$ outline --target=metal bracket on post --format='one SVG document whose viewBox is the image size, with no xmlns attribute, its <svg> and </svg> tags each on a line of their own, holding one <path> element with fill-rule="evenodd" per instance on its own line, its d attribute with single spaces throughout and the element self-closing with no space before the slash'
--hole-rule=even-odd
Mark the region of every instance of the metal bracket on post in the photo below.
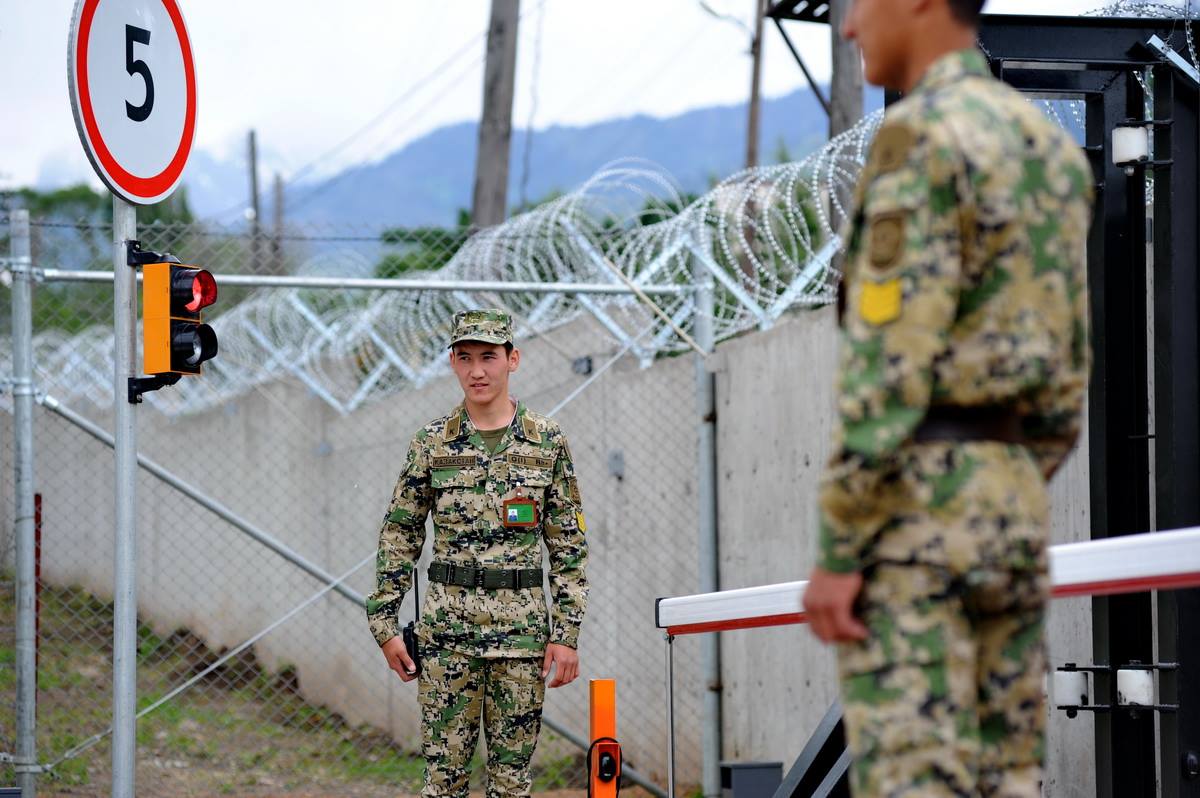
<svg viewBox="0 0 1200 798">
<path fill-rule="evenodd" d="M 141 403 L 143 394 L 176 384 L 182 376 L 176 373 L 169 373 L 140 377 L 128 377 L 128 403 L 133 404 Z"/>
<path fill-rule="evenodd" d="M 1149 48 L 1162 56 L 1165 61 L 1169 63 L 1194 82 L 1200 85 L 1200 71 L 1159 37 L 1158 35 L 1154 35 L 1144 44 Z"/>
<path fill-rule="evenodd" d="M 160 253 L 142 249 L 141 242 L 137 240 L 128 240 L 126 244 L 127 250 L 127 265 L 134 268 L 142 265 L 154 263 L 173 263 L 178 264 L 182 263 L 179 258 L 169 253 Z"/>
</svg>

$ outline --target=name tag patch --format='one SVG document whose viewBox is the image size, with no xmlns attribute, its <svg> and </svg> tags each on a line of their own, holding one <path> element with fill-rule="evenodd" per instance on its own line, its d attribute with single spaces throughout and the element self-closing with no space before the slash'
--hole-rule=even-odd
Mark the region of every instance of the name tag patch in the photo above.
<svg viewBox="0 0 1200 798">
<path fill-rule="evenodd" d="M 474 466 L 478 463 L 475 456 L 436 456 L 431 458 L 431 468 L 436 469 L 457 468 Z"/>
<path fill-rule="evenodd" d="M 515 454 L 509 454 L 508 459 L 509 463 L 518 466 L 531 467 L 543 470 L 547 470 L 552 469 L 555 461 L 551 458 Z"/>
</svg>

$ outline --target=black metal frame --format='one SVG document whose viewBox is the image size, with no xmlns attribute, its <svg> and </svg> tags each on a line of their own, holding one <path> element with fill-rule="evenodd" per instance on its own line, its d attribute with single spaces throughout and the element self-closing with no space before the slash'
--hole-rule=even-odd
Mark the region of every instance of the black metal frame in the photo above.
<svg viewBox="0 0 1200 798">
<path fill-rule="evenodd" d="M 1082 99 L 1086 105 L 1085 147 L 1096 183 L 1096 211 L 1087 245 L 1093 362 L 1089 396 L 1091 520 L 1093 538 L 1200 525 L 1200 247 L 1200 76 L 1187 74 L 1145 44 L 1156 35 L 1177 52 L 1187 52 L 1185 20 L 986 15 L 979 40 L 996 74 L 1019 90 L 1041 96 Z M 1200 798 L 1200 590 L 1196 589 L 1093 598 L 1093 667 L 1095 691 L 1091 705 L 1066 708 L 1095 713 L 1097 794 L 1102 798 L 1132 798 L 1158 796 L 1157 770 L 1161 770 L 1161 795 Z M 848 754 L 833 758 L 841 743 L 840 707 L 835 702 L 782 784 L 775 798 L 821 793 L 845 782 Z M 1154 95 L 1153 160 L 1135 167 L 1132 178 L 1111 159 L 1111 131 L 1120 121 L 1144 119 L 1145 94 L 1135 74 L 1150 71 Z M 1135 710 L 1117 705 L 1116 670 L 1130 665 L 1153 669 L 1159 674 L 1159 705 Z M 775 19 L 806 19 L 802 13 L 821 3 L 777 2 L 769 13 Z M 1147 246 L 1153 240 L 1153 354 L 1149 353 Z M 1154 169 L 1153 229 L 1147 223 L 1145 169 Z M 1154 430 L 1150 429 L 1148 378 L 1154 375 Z M 1154 443 L 1154 496 L 1150 490 L 1151 439 Z"/>
<path fill-rule="evenodd" d="M 840 703 L 835 700 L 822 719 L 776 791 L 772 798 L 850 798 L 848 771 L 850 762 L 850 756 L 846 743 Z"/>
<path fill-rule="evenodd" d="M 1200 263 L 1197 208 L 1200 207 L 1200 175 L 1197 170 L 1197 84 L 1144 45 L 1155 34 L 1179 52 L 1187 52 L 1183 20 L 987 16 L 979 39 L 997 74 L 1020 90 L 1046 96 L 1072 96 L 1086 101 L 1086 146 L 1098 187 L 1095 221 L 1089 238 L 1089 297 L 1094 361 L 1089 409 L 1093 538 L 1200 524 L 1200 314 L 1196 269 Z M 1158 666 L 1161 703 L 1180 707 L 1176 713 L 1117 710 L 1096 714 L 1097 793 L 1104 798 L 1156 796 L 1156 756 L 1161 755 L 1162 796 L 1200 797 L 1200 778 L 1189 775 L 1188 756 L 1200 750 L 1200 591 L 1165 591 L 1158 594 L 1158 650 L 1154 646 L 1153 597 L 1149 593 L 1093 599 L 1093 651 L 1098 665 L 1111 666 L 1096 673 L 1094 702 L 1116 707 L 1115 668 L 1141 662 Z M 1134 72 L 1150 69 L 1154 87 L 1154 163 L 1139 168 L 1132 179 L 1110 161 L 1110 130 L 1124 119 L 1143 119 L 1144 92 Z M 1153 360 L 1148 352 L 1146 194 L 1140 168 L 1154 168 L 1154 334 Z M 1150 431 L 1147 382 L 1152 370 L 1155 382 L 1155 431 Z M 1153 439 L 1156 493 L 1150 496 L 1150 440 Z M 1155 722 L 1160 732 L 1160 751 L 1155 753 Z"/>
<path fill-rule="evenodd" d="M 780 0 L 769 5 L 765 15 L 772 20 L 827 116 L 831 113 L 830 103 L 809 70 L 799 51 L 788 35 L 782 23 L 786 20 L 825 24 L 829 24 L 829 0 Z"/>
</svg>

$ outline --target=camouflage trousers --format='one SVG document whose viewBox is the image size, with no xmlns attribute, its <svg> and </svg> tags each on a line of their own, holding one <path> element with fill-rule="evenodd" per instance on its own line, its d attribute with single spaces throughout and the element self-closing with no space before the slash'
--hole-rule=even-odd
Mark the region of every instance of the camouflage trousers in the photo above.
<svg viewBox="0 0 1200 798">
<path fill-rule="evenodd" d="M 543 658 L 480 658 L 445 650 L 422 653 L 422 671 L 419 677 L 418 699 L 422 715 L 422 748 L 426 766 L 423 796 L 449 796 L 467 798 L 470 763 L 477 746 L 480 725 L 484 727 L 487 750 L 487 798 L 529 796 L 531 786 L 530 763 L 540 731 L 545 686 L 540 674 Z"/>
<path fill-rule="evenodd" d="M 1023 448 L 988 443 L 920 445 L 904 465 L 900 478 L 914 503 L 900 502 L 896 515 L 872 547 L 856 612 L 870 630 L 868 640 L 840 646 L 839 663 L 847 738 L 853 757 L 851 781 L 854 796 L 1040 798 L 1044 752 L 1044 615 L 1049 592 L 1047 549 L 1048 502 L 1042 477 Z"/>
</svg>

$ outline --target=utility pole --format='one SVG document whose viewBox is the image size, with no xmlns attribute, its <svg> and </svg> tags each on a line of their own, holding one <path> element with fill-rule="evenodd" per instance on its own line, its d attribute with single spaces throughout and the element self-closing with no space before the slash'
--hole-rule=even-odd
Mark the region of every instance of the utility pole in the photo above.
<svg viewBox="0 0 1200 798">
<path fill-rule="evenodd" d="M 272 273 L 278 275 L 284 274 L 282 241 L 284 217 L 284 194 L 283 181 L 281 176 L 277 171 L 274 175 L 273 188 L 273 223 L 272 246 Z"/>
<path fill-rule="evenodd" d="M 480 123 L 472 209 L 472 224 L 477 229 L 502 223 L 505 219 L 510 148 L 519 14 L 519 0 L 492 0 L 490 24 L 488 29 L 482 112 Z"/>
<path fill-rule="evenodd" d="M 766 0 L 754 0 L 754 33 L 751 41 L 752 75 L 747 128 L 746 157 L 745 168 L 751 168 L 758 165 L 758 149 L 760 134 L 760 110 L 761 106 L 760 93 L 762 54 L 764 42 L 763 35 L 763 27 Z"/>
<path fill-rule="evenodd" d="M 854 42 L 843 39 L 840 33 L 843 22 L 849 12 L 852 0 L 830 0 L 829 16 L 832 40 L 832 71 L 830 93 L 830 135 L 831 139 L 853 127 L 863 117 L 863 80 L 861 56 L 857 46 Z M 831 213 L 831 218 L 845 218 L 851 213 L 852 187 L 847 185 L 823 201 L 842 211 Z M 836 281 L 843 268 L 843 254 L 840 249 L 832 260 L 828 278 Z"/>
<path fill-rule="evenodd" d="M 848 13 L 851 0 L 830 0 L 829 14 L 832 39 L 832 70 L 830 108 L 830 139 L 853 127 L 863 117 L 863 78 L 860 53 L 856 43 L 841 38 L 840 31 L 843 21 Z"/>
<path fill-rule="evenodd" d="M 248 139 L 248 155 L 250 202 L 249 209 L 252 256 L 256 262 L 259 256 L 260 224 L 260 205 L 258 179 L 256 135 L 255 131 L 250 129 Z"/>
</svg>

